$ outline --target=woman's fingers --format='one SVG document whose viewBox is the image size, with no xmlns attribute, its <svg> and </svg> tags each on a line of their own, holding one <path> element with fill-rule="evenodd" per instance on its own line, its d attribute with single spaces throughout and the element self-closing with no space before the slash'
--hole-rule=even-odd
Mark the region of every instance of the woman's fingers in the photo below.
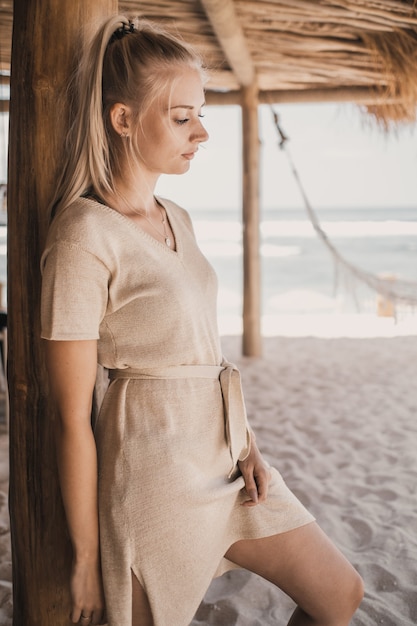
<svg viewBox="0 0 417 626">
<path fill-rule="evenodd" d="M 71 610 L 70 618 L 71 622 L 76 624 L 77 623 L 80 621 L 82 611 L 80 610 L 82 609 L 73 608 L 72 612 Z"/>
<path fill-rule="evenodd" d="M 82 625 L 87 626 L 91 625 L 94 626 L 102 625 L 106 623 L 105 619 L 104 610 L 96 610 L 92 612 L 87 610 L 74 609 L 71 614 L 70 618 L 73 623 Z"/>
<path fill-rule="evenodd" d="M 243 503 L 244 506 L 254 506 L 267 500 L 268 488 L 271 477 L 270 472 L 265 466 L 260 469 L 252 468 L 247 468 L 244 472 L 241 468 L 243 478 L 245 481 L 245 489 L 250 499 Z"/>
<path fill-rule="evenodd" d="M 268 493 L 268 486 L 271 479 L 271 474 L 269 468 L 265 463 L 253 439 L 250 454 L 244 461 L 239 462 L 239 467 L 245 482 L 245 489 L 250 499 L 244 502 L 242 506 L 254 506 L 265 501 Z"/>
<path fill-rule="evenodd" d="M 271 479 L 271 475 L 270 470 L 266 467 L 262 467 L 255 476 L 255 480 L 257 485 L 258 493 L 258 498 L 259 502 L 264 502 L 267 498 L 269 486 Z"/>
<path fill-rule="evenodd" d="M 245 481 L 245 489 L 250 499 L 243 504 L 248 505 L 252 505 L 252 506 L 257 504 L 259 499 L 258 496 L 258 489 L 257 484 L 254 477 L 253 470 L 249 469 L 246 475 L 242 472 L 243 477 Z"/>
</svg>

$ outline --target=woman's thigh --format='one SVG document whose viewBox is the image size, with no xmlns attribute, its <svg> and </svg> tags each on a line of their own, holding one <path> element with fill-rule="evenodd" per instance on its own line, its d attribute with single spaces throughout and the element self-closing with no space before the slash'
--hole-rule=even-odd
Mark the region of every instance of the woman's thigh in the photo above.
<svg viewBox="0 0 417 626">
<path fill-rule="evenodd" d="M 234 563 L 259 575 L 275 584 L 291 597 L 308 615 L 324 620 L 327 615 L 341 613 L 352 614 L 361 601 L 363 593 L 362 581 L 356 571 L 315 522 L 290 531 L 261 539 L 239 541 L 232 545 L 225 556 Z"/>
<path fill-rule="evenodd" d="M 152 626 L 154 624 L 148 599 L 142 587 L 132 571 L 132 626 Z"/>
</svg>

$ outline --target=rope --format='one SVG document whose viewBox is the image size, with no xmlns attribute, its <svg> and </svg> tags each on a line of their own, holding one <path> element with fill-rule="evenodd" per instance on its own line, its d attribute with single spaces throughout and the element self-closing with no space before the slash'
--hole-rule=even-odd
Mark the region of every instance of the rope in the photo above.
<svg viewBox="0 0 417 626">
<path fill-rule="evenodd" d="M 342 269 L 350 277 L 360 281 L 366 285 L 371 289 L 390 301 L 403 304 L 412 307 L 417 306 L 417 283 L 411 281 L 381 277 L 360 268 L 353 264 L 341 255 L 321 226 L 319 220 L 312 207 L 302 183 L 287 145 L 289 140 L 283 131 L 279 123 L 279 117 L 271 105 L 271 109 L 274 121 L 279 137 L 279 147 L 285 151 L 291 169 L 304 202 L 305 208 L 310 221 L 315 231 L 319 238 L 331 254 L 335 263 L 336 275 L 338 270 Z"/>
</svg>

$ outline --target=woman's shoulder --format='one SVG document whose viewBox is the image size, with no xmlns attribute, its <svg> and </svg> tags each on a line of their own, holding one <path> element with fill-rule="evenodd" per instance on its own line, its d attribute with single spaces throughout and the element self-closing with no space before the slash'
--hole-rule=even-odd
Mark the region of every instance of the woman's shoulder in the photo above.
<svg viewBox="0 0 417 626">
<path fill-rule="evenodd" d="M 49 245 L 60 242 L 66 242 L 69 244 L 91 247 L 95 241 L 100 240 L 108 233 L 112 233 L 114 226 L 110 215 L 111 209 L 108 209 L 93 199 L 86 197 L 80 197 L 63 210 L 58 212 L 54 217 L 51 223 L 48 234 L 47 243 Z"/>
<path fill-rule="evenodd" d="M 103 206 L 93 199 L 88 197 L 79 197 L 64 209 L 57 212 L 51 222 L 50 230 L 59 232 L 63 234 L 73 232 L 82 231 L 87 227 L 101 221 L 102 211 Z"/>
</svg>

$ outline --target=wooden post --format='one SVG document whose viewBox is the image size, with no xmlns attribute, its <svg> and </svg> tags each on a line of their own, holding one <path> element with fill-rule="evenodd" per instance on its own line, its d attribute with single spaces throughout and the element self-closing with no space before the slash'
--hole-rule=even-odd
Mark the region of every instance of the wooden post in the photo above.
<svg viewBox="0 0 417 626">
<path fill-rule="evenodd" d="M 245 356 L 260 356 L 262 351 L 261 338 L 261 302 L 259 232 L 259 140 L 258 117 L 258 88 L 255 81 L 251 86 L 242 88 L 242 135 L 243 169 L 243 255 L 244 276 L 243 297 L 243 338 L 242 351 Z"/>
<path fill-rule="evenodd" d="M 69 626 L 69 608 L 68 573 L 71 556 L 58 486 L 52 433 L 53 413 L 49 398 L 41 345 L 39 312 L 40 290 L 39 262 L 47 227 L 46 211 L 62 154 L 64 138 L 67 128 L 67 112 L 64 95 L 73 66 L 76 49 L 87 24 L 117 10 L 117 1 L 111 0 L 14 0 L 9 155 L 8 206 L 8 319 L 9 353 L 8 369 L 10 404 L 10 504 L 13 574 L 14 626 Z"/>
</svg>

